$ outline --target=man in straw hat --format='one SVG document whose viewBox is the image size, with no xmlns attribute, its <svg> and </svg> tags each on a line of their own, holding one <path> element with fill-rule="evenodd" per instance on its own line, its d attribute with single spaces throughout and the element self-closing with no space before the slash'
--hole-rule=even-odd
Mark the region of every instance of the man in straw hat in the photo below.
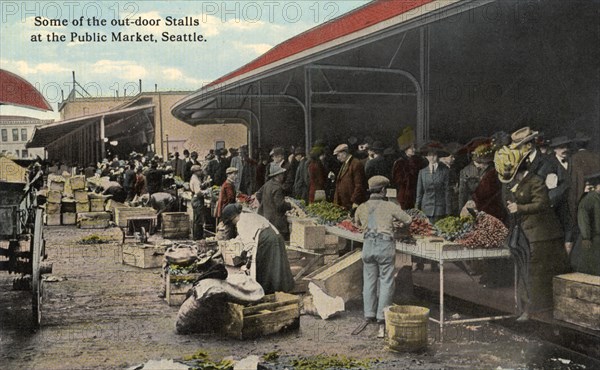
<svg viewBox="0 0 600 370">
<path fill-rule="evenodd" d="M 215 216 L 218 220 L 221 216 L 221 212 L 228 204 L 232 204 L 236 202 L 236 194 L 235 183 L 238 173 L 238 169 L 234 167 L 228 167 L 225 172 L 226 172 L 226 180 L 222 183 L 215 213 Z"/>
<path fill-rule="evenodd" d="M 287 256 L 284 240 L 277 230 L 264 216 L 250 212 L 242 212 L 241 204 L 229 204 L 223 211 L 223 222 L 231 227 L 235 226 L 238 234 L 236 240 L 242 242 L 251 259 L 250 275 L 263 287 L 265 294 L 272 294 L 278 291 L 283 292 L 289 292 L 294 289 L 295 284 Z"/>
<path fill-rule="evenodd" d="M 510 149 L 516 149 L 527 152 L 529 153 L 525 161 L 528 171 L 536 174 L 545 179 L 548 172 L 548 165 L 544 155 L 535 145 L 535 140 L 538 136 L 540 132 L 531 130 L 531 128 L 526 126 L 516 131 L 511 134 L 511 143 L 509 146 Z"/>
<path fill-rule="evenodd" d="M 351 155 L 347 144 L 340 144 L 335 149 L 333 153 L 342 165 L 342 166 L 336 178 L 336 185 L 334 197 L 334 203 L 348 210 L 356 209 L 359 204 L 363 203 L 366 199 L 366 181 L 364 169 L 362 163 Z"/>
<path fill-rule="evenodd" d="M 285 178 L 286 169 L 276 165 L 272 167 L 269 175 L 269 179 L 256 194 L 257 199 L 260 203 L 258 210 L 258 214 L 263 216 L 276 227 L 285 240 L 289 240 L 289 227 L 285 213 L 293 207 L 286 201 L 282 185 Z"/>
<path fill-rule="evenodd" d="M 355 216 L 356 223 L 363 229 L 364 241 L 362 252 L 363 268 L 363 300 L 365 321 L 352 334 L 358 334 L 369 323 L 377 320 L 379 327 L 378 338 L 384 338 L 384 309 L 392 304 L 394 289 L 395 245 L 393 237 L 393 221 L 397 220 L 406 226 L 413 221 L 410 216 L 402 210 L 400 206 L 392 202 L 388 202 L 385 197 L 387 188 L 390 182 L 385 176 L 373 176 L 368 181 L 370 196 L 369 200 L 358 207 Z"/>
</svg>

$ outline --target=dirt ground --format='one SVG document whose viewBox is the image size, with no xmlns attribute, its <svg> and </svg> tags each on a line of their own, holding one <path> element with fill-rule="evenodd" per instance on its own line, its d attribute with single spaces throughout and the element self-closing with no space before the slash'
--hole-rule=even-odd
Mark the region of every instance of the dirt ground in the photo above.
<svg viewBox="0 0 600 370">
<path fill-rule="evenodd" d="M 81 230 L 74 227 L 61 226 L 45 228 L 48 261 L 54 263 L 52 276 L 65 280 L 44 283 L 44 294 L 42 328 L 33 334 L 30 324 L 30 292 L 12 290 L 12 276 L 0 272 L 0 369 L 121 369 L 153 359 L 181 359 L 200 350 L 205 350 L 214 358 L 232 357 L 236 361 L 250 355 L 262 355 L 275 351 L 284 356 L 308 356 L 320 354 L 340 354 L 362 359 L 376 359 L 371 368 L 386 369 L 491 369 L 520 368 L 590 369 L 599 363 L 537 339 L 532 335 L 517 334 L 504 327 L 491 323 L 449 326 L 443 343 L 438 340 L 437 326 L 431 323 L 429 327 L 429 345 L 427 351 L 417 354 L 398 354 L 386 350 L 383 339 L 376 339 L 376 328 L 373 324 L 358 336 L 350 335 L 362 316 L 360 307 L 352 307 L 344 313 L 327 321 L 310 316 L 302 316 L 300 330 L 247 341 L 242 341 L 214 335 L 179 335 L 174 332 L 178 308 L 169 306 L 158 297 L 160 282 L 159 269 L 141 269 L 121 264 L 121 231 L 117 228 L 102 230 Z M 112 240 L 109 244 L 83 245 L 76 243 L 90 234 L 99 234 Z"/>
</svg>

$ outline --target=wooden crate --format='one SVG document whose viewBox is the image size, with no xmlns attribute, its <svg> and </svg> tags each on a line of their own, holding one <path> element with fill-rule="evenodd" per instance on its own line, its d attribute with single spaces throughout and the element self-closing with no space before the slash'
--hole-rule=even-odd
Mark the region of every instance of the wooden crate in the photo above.
<svg viewBox="0 0 600 370">
<path fill-rule="evenodd" d="M 298 246 L 305 249 L 315 250 L 316 249 L 323 249 L 325 244 L 325 238 L 326 230 L 324 225 L 315 225 L 312 221 L 294 220 L 292 223 L 290 238 L 290 244 Z"/>
<path fill-rule="evenodd" d="M 49 190 L 47 196 L 47 202 L 50 203 L 61 203 L 62 197 L 62 193 L 61 191 Z"/>
<path fill-rule="evenodd" d="M 356 250 L 337 259 L 329 265 L 326 265 L 308 275 L 304 279 L 314 283 L 321 288 L 324 292 L 333 297 L 339 296 L 343 298 L 345 302 L 356 299 L 360 299 L 362 293 L 363 279 L 363 265 L 361 257 L 361 250 Z"/>
<path fill-rule="evenodd" d="M 76 208 L 76 203 L 73 199 L 67 198 L 63 198 L 61 204 L 61 213 L 77 213 Z"/>
<path fill-rule="evenodd" d="M 77 213 L 73 212 L 68 212 L 60 214 L 62 215 L 61 221 L 63 225 L 75 225 L 77 221 Z"/>
<path fill-rule="evenodd" d="M 49 226 L 56 226 L 61 225 L 61 215 L 60 213 L 57 213 L 53 214 L 46 214 L 46 225 Z"/>
<path fill-rule="evenodd" d="M 50 202 L 46 203 L 46 213 L 49 214 L 60 214 L 61 212 L 61 203 L 53 203 Z"/>
<path fill-rule="evenodd" d="M 64 192 L 65 184 L 64 180 L 62 181 L 51 180 L 49 181 L 49 185 L 48 187 L 50 191 L 56 191 L 60 193 Z"/>
<path fill-rule="evenodd" d="M 201 275 L 197 273 L 193 273 L 191 274 L 179 275 L 175 275 L 167 274 L 166 281 L 166 299 L 167 303 L 171 306 L 180 306 L 186 299 L 188 291 L 193 287 L 193 282 Z"/>
<path fill-rule="evenodd" d="M 116 201 L 112 199 L 109 199 L 105 204 L 105 210 L 111 212 L 114 216 L 115 212 L 115 209 L 118 208 L 128 208 L 129 206 L 122 203 Z"/>
<path fill-rule="evenodd" d="M 127 227 L 127 222 L 129 218 L 142 217 L 152 217 L 156 216 L 156 212 L 153 208 L 147 207 L 128 207 L 124 208 L 115 208 L 114 220 L 116 224 L 120 227 Z"/>
<path fill-rule="evenodd" d="M 74 192 L 78 190 L 82 190 L 86 188 L 86 181 L 85 176 L 81 175 L 77 175 L 79 176 L 74 176 L 69 179 L 69 183 L 71 188 Z"/>
<path fill-rule="evenodd" d="M 231 239 L 233 240 L 218 241 L 219 249 L 222 255 L 224 260 L 224 264 L 228 266 L 234 266 L 234 260 L 233 262 L 234 257 L 241 255 L 244 246 L 241 242 Z"/>
<path fill-rule="evenodd" d="M 276 333 L 286 329 L 298 329 L 300 324 L 300 297 L 291 294 L 280 292 L 276 292 L 275 294 L 267 295 L 261 300 L 255 303 L 243 305 L 234 303 L 227 303 L 227 308 L 224 331 L 229 336 L 240 339 L 250 339 Z"/>
<path fill-rule="evenodd" d="M 307 292 L 308 282 L 302 278 L 306 276 L 324 265 L 324 256 L 321 254 L 313 252 L 315 251 L 306 250 L 299 248 L 291 246 L 286 248 L 288 258 L 292 272 L 294 276 L 295 286 L 292 292 L 294 294 Z"/>
<path fill-rule="evenodd" d="M 554 308 L 554 318 L 560 320 L 595 330 L 600 330 L 600 277 L 581 273 L 571 273 L 555 276 L 553 280 Z"/>
<path fill-rule="evenodd" d="M 84 229 L 95 229 L 108 228 L 111 217 L 108 212 L 85 212 L 83 213 L 77 213 L 77 221 L 79 228 Z"/>
<path fill-rule="evenodd" d="M 154 268 L 161 267 L 163 263 L 165 248 L 151 244 L 127 244 L 122 245 L 122 263 L 125 264 L 142 268 Z"/>
<path fill-rule="evenodd" d="M 190 235 L 190 222 L 189 215 L 184 212 L 165 212 L 161 214 L 162 218 L 162 234 L 163 238 L 170 239 L 188 239 Z"/>
<path fill-rule="evenodd" d="M 88 192 L 84 190 L 77 190 L 73 192 L 73 196 L 76 202 L 88 202 L 88 197 L 89 199 Z"/>
<path fill-rule="evenodd" d="M 89 212 L 90 210 L 89 200 L 84 202 L 76 202 L 75 206 L 76 208 L 76 212 L 78 213 L 82 213 Z"/>
<path fill-rule="evenodd" d="M 89 199 L 90 207 L 90 211 L 93 212 L 101 212 L 105 210 L 105 199 L 103 198 L 91 198 Z"/>
</svg>

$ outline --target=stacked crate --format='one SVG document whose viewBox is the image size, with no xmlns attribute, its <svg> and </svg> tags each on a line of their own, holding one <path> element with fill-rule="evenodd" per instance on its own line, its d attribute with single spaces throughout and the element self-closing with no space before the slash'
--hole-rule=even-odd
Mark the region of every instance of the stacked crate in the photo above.
<svg viewBox="0 0 600 370">
<path fill-rule="evenodd" d="M 65 182 L 64 177 L 52 175 L 48 175 L 48 189 L 46 207 L 46 225 L 52 226 L 61 225 L 61 220 L 62 214 L 61 209 L 62 197 L 64 190 L 65 186 Z"/>
</svg>

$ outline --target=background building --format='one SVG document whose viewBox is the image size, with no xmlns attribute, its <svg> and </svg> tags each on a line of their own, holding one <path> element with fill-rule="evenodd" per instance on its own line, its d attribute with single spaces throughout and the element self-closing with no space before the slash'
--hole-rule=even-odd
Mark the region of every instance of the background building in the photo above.
<svg viewBox="0 0 600 370">
<path fill-rule="evenodd" d="M 54 120 L 42 120 L 34 118 L 22 116 L 0 116 L 0 153 L 18 159 L 34 159 L 38 156 L 44 159 L 44 148 L 26 148 L 26 144 L 31 138 L 36 127 L 52 123 Z"/>
</svg>

